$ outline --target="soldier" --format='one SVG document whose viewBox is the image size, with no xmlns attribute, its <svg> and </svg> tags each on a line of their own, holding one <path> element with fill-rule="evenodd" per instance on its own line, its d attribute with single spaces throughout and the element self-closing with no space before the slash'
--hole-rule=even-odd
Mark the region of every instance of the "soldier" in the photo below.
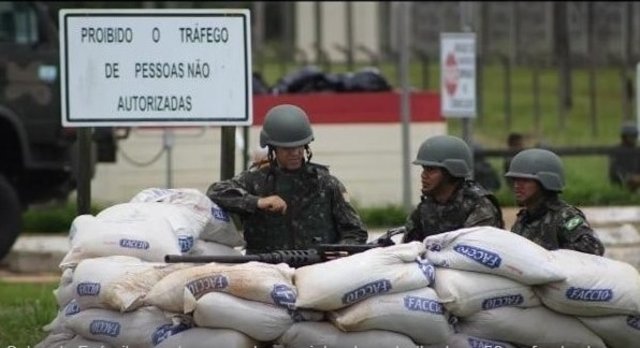
<svg viewBox="0 0 640 348">
<path fill-rule="evenodd" d="M 609 158 L 609 176 L 611 184 L 619 185 L 627 188 L 634 192 L 640 185 L 640 157 L 638 154 L 636 144 L 638 136 L 638 128 L 633 124 L 625 124 L 621 127 L 620 134 L 621 142 L 613 151 Z"/>
<path fill-rule="evenodd" d="M 561 249 L 570 249 L 603 256 L 604 247 L 591 228 L 581 210 L 566 203 L 559 198 L 559 193 L 564 189 L 564 181 L 563 166 L 560 158 L 553 152 L 543 149 L 528 149 L 520 152 L 513 158 L 508 171 L 505 175 L 512 184 L 513 190 L 517 204 L 523 208 L 518 212 L 516 221 L 510 230 L 550 250 Z"/>
<path fill-rule="evenodd" d="M 504 225 L 500 208 L 495 196 L 475 182 L 469 179 L 473 171 L 472 166 L 472 153 L 467 144 L 460 138 L 445 135 L 428 138 L 421 145 L 418 151 L 417 158 L 412 164 L 423 166 L 421 177 L 422 189 L 421 201 L 408 218 L 405 225 L 406 231 L 403 237 L 403 242 L 418 241 L 423 241 L 425 237 L 465 227 L 480 226 L 493 226 L 502 229 Z"/>
<path fill-rule="evenodd" d="M 306 112 L 297 106 L 286 104 L 273 107 L 267 114 L 260 135 L 260 147 L 268 146 L 268 165 L 255 167 L 241 173 L 231 179 L 214 183 L 209 187 L 207 194 L 212 201 L 230 212 L 239 214 L 244 226 L 244 236 L 247 243 L 246 250 L 247 254 L 269 252 L 278 249 L 307 249 L 319 243 L 333 243 L 358 244 L 366 242 L 367 234 L 365 227 L 354 207 L 350 204 L 348 194 L 344 186 L 337 178 L 330 174 L 328 167 L 310 162 L 312 154 L 308 144 L 315 139 Z"/>
</svg>

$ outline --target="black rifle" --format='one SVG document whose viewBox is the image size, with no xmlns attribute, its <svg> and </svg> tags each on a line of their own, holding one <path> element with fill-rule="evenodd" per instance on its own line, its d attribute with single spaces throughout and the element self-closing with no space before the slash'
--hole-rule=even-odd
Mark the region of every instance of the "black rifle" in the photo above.
<svg viewBox="0 0 640 348">
<path fill-rule="evenodd" d="M 404 233 L 405 227 L 397 227 L 389 230 L 377 239 L 366 244 L 319 244 L 313 248 L 302 250 L 277 250 L 272 252 L 244 255 L 203 255 L 199 256 L 177 255 L 165 255 L 165 262 L 170 263 L 178 263 L 182 262 L 193 263 L 208 263 L 212 262 L 223 263 L 243 263 L 255 261 L 274 264 L 285 263 L 293 267 L 300 267 L 348 256 L 378 247 L 390 246 L 395 244 L 391 238 L 396 235 Z"/>
</svg>

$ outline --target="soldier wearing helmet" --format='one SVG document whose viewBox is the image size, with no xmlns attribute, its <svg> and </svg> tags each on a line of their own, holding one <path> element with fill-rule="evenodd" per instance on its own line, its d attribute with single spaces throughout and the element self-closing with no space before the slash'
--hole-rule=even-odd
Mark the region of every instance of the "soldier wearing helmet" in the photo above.
<svg viewBox="0 0 640 348">
<path fill-rule="evenodd" d="M 491 193 L 471 179 L 473 171 L 472 153 L 468 145 L 462 139 L 452 136 L 444 135 L 427 138 L 421 145 L 418 151 L 417 157 L 413 164 L 423 166 L 421 177 L 422 191 L 421 201 L 408 218 L 405 226 L 406 231 L 403 237 L 403 242 L 422 241 L 428 236 L 466 227 L 479 226 L 492 226 L 500 228 L 504 226 L 501 211 L 497 200 Z"/>
<path fill-rule="evenodd" d="M 320 243 L 334 243 L 357 244 L 366 242 L 367 232 L 357 212 L 351 204 L 345 187 L 337 178 L 330 174 L 327 167 L 310 162 L 312 154 L 308 144 L 315 139 L 308 117 L 302 109 L 294 105 L 285 104 L 276 106 L 268 111 L 260 135 L 260 147 L 267 147 L 267 165 L 253 167 L 231 179 L 213 183 L 206 193 L 212 201 L 230 212 L 239 214 L 244 226 L 244 236 L 247 242 L 246 253 L 268 252 L 278 249 L 306 249 Z"/>
<path fill-rule="evenodd" d="M 591 228 L 582 211 L 561 200 L 558 196 L 565 186 L 562 160 L 554 153 L 545 149 L 534 148 L 521 151 L 512 159 L 509 169 L 505 176 L 512 184 L 516 202 L 521 207 L 511 231 L 520 235 L 550 250 L 561 249 L 570 249 L 603 256 L 604 247 Z"/>
<path fill-rule="evenodd" d="M 620 144 L 615 147 L 609 158 L 609 176 L 611 184 L 620 185 L 634 191 L 640 186 L 640 157 L 637 150 L 636 144 L 638 136 L 638 129 L 634 123 L 624 123 L 620 130 Z"/>
</svg>

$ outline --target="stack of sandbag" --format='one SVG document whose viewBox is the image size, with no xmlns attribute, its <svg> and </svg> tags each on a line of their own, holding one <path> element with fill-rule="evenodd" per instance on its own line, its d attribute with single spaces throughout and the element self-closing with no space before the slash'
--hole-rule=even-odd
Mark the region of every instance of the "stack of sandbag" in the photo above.
<svg viewBox="0 0 640 348">
<path fill-rule="evenodd" d="M 640 305 L 640 277 L 635 269 L 627 264 L 602 257 L 569 250 L 549 251 L 516 234 L 491 227 L 478 227 L 454 231 L 426 238 L 427 258 L 436 265 L 436 279 L 434 287 L 445 308 L 457 317 L 456 330 L 458 334 L 526 346 L 559 347 L 629 347 L 640 338 L 637 321 Z"/>
</svg>

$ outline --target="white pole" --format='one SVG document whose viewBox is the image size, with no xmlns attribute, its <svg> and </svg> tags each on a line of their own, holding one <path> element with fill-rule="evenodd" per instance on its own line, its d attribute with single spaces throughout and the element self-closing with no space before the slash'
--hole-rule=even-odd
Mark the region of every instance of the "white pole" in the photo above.
<svg viewBox="0 0 640 348">
<path fill-rule="evenodd" d="M 410 10 L 411 2 L 399 2 L 400 10 L 398 14 L 399 19 L 397 23 L 399 24 L 398 36 L 399 48 L 399 77 L 402 90 L 400 101 L 401 122 L 402 136 L 402 151 L 403 165 L 402 169 L 403 179 L 403 206 L 406 211 L 411 210 L 411 188 L 410 165 L 410 140 L 409 127 L 411 119 L 410 98 L 410 84 L 409 80 L 410 54 L 409 50 L 411 34 L 410 29 Z"/>
</svg>

